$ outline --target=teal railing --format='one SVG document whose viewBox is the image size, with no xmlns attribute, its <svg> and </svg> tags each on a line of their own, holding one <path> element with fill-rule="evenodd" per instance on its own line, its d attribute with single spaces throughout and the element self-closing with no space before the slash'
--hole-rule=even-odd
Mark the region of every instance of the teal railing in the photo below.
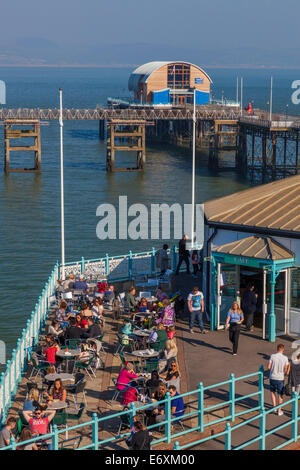
<svg viewBox="0 0 300 470">
<path fill-rule="evenodd" d="M 155 406 L 164 406 L 164 413 L 165 419 L 161 422 L 147 427 L 150 432 L 159 428 L 163 428 L 163 432 L 161 437 L 152 441 L 152 447 L 162 442 L 171 443 L 171 441 L 181 436 L 189 434 L 196 431 L 203 432 L 205 428 L 225 422 L 230 423 L 234 423 L 236 418 L 252 412 L 261 410 L 264 404 L 264 371 L 262 365 L 258 372 L 239 377 L 235 377 L 233 373 L 228 380 L 211 386 L 204 387 L 200 381 L 197 389 L 180 395 L 192 411 L 179 418 L 173 417 L 171 412 L 172 406 L 172 401 L 176 397 L 171 397 L 168 392 L 165 399 L 155 403 Z M 63 429 L 59 429 L 54 424 L 52 432 L 42 436 L 43 441 L 48 440 L 51 445 L 52 450 L 58 450 L 60 445 L 59 440 L 60 435 L 67 432 L 69 436 L 71 431 L 75 431 L 84 430 L 85 435 L 91 434 L 91 438 L 89 443 L 81 447 L 77 450 L 83 450 L 90 449 L 97 450 L 107 444 L 117 443 L 117 441 L 126 439 L 132 432 L 127 432 L 120 435 L 113 435 L 105 439 L 100 439 L 99 434 L 106 424 L 112 423 L 126 415 L 129 419 L 131 427 L 132 427 L 135 414 L 153 407 L 153 403 L 136 408 L 132 402 L 129 410 L 119 412 L 100 418 L 94 413 L 91 421 L 83 423 Z M 228 386 L 228 400 L 221 401 L 219 404 L 205 406 L 205 393 L 207 393 L 224 386 Z M 239 383 L 249 378 L 253 379 L 257 378 L 257 390 L 247 395 L 241 395 L 237 393 L 236 388 Z M 173 426 L 176 422 L 182 420 L 193 419 L 197 420 L 194 426 L 176 433 L 176 427 Z M 229 410 L 228 415 L 211 420 L 205 420 L 207 414 L 227 406 Z M 41 437 L 36 437 L 18 444 L 16 443 L 13 437 L 9 446 L 1 448 L 1 450 L 15 450 L 17 445 L 21 446 L 39 441 Z M 257 400 L 257 406 L 249 407 L 246 402 L 251 399 Z M 242 402 L 245 408 L 237 413 L 236 406 Z M 187 404 L 187 398 L 192 399 Z M 178 448 L 179 443 L 174 446 Z M 203 438 L 200 442 L 205 441 Z"/>
<path fill-rule="evenodd" d="M 59 275 L 59 265 L 57 263 L 47 281 L 39 299 L 27 322 L 26 328 L 22 330 L 22 335 L 17 342 L 17 347 L 13 349 L 11 359 L 6 364 L 6 368 L 5 372 L 1 373 L 0 382 L 0 425 L 4 422 L 13 400 L 16 394 L 18 386 L 22 379 L 22 376 L 26 368 L 31 349 L 37 345 L 38 339 L 46 320 L 50 303 L 50 298 L 54 293 Z"/>
</svg>

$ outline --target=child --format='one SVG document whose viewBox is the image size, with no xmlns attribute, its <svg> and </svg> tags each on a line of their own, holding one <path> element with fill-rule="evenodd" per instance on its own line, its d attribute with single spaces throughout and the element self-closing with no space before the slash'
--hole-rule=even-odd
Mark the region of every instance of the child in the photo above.
<svg viewBox="0 0 300 470">
<path fill-rule="evenodd" d="M 168 326 L 166 330 L 168 335 L 168 339 L 173 339 L 176 333 L 175 328 L 174 326 Z"/>
</svg>

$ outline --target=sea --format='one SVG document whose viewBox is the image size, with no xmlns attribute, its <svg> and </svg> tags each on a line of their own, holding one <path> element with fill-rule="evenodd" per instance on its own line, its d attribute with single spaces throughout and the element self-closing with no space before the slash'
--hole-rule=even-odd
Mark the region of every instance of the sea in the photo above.
<svg viewBox="0 0 300 470">
<path fill-rule="evenodd" d="M 162 240 L 102 240 L 97 237 L 96 228 L 100 218 L 95 214 L 99 205 L 107 203 L 117 206 L 120 194 L 128 197 L 128 204 L 141 203 L 149 207 L 152 203 L 189 204 L 191 200 L 192 151 L 188 148 L 147 142 L 147 160 L 145 172 L 106 173 L 106 144 L 99 140 L 99 123 L 95 121 L 64 121 L 64 136 L 65 229 L 66 261 L 97 258 L 107 254 L 114 255 L 147 250 L 161 245 Z M 27 174 L 17 173 L 5 175 L 2 167 L 0 171 L 0 339 L 6 343 L 8 359 L 37 301 L 43 287 L 56 261 L 60 259 L 60 168 L 59 125 L 57 121 L 50 121 L 41 125 L 42 159 L 42 174 Z M 107 97 L 128 97 L 128 79 L 132 68 L 117 68 L 26 67 L 0 67 L 0 80 L 5 80 L 7 93 L 7 108 L 48 108 L 59 107 L 59 87 L 63 89 L 63 106 L 69 108 L 91 108 L 106 104 Z M 268 110 L 270 93 L 270 79 L 273 75 L 273 111 L 298 115 L 300 108 L 291 102 L 292 82 L 300 78 L 300 70 L 234 69 L 206 68 L 213 82 L 212 87 L 213 99 L 235 100 L 237 79 L 243 77 L 243 103 Z M 196 203 L 200 204 L 207 200 L 245 189 L 261 182 L 240 175 L 233 170 L 215 171 L 207 169 L 207 153 L 197 151 L 196 162 Z M 11 166 L 32 166 L 32 156 L 16 153 L 12 159 Z M 0 125 L 0 162 L 4 162 L 4 148 L 3 131 Z M 178 242 L 171 233 L 170 246 Z"/>
</svg>

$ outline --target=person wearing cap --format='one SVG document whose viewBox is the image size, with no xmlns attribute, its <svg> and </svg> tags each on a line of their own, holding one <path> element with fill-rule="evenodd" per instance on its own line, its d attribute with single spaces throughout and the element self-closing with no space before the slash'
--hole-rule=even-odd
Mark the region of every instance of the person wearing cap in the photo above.
<svg viewBox="0 0 300 470">
<path fill-rule="evenodd" d="M 78 280 L 74 282 L 74 290 L 80 290 L 85 292 L 89 292 L 89 288 L 87 282 L 85 280 L 83 275 L 80 275 Z"/>
</svg>

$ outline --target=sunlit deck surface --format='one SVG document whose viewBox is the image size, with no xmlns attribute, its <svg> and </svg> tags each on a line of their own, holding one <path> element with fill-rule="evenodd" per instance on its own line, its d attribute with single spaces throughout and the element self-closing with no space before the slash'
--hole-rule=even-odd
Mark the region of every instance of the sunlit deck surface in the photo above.
<svg viewBox="0 0 300 470">
<path fill-rule="evenodd" d="M 233 358 L 227 332 L 221 331 L 207 331 L 207 335 L 201 335 L 197 325 L 194 329 L 194 335 L 189 332 L 188 318 L 186 314 L 183 319 L 176 319 L 176 338 L 178 350 L 178 361 L 181 374 L 180 393 L 196 390 L 200 380 L 206 387 L 227 380 L 232 372 L 238 377 L 257 372 L 261 363 L 266 370 L 268 357 L 275 351 L 275 345 L 261 339 L 261 331 L 256 328 L 253 333 L 241 331 L 238 355 Z M 99 418 L 119 412 L 123 409 L 120 393 L 118 401 L 111 401 L 114 389 L 112 379 L 118 376 L 121 366 L 120 356 L 113 354 L 116 348 L 117 336 L 124 319 L 114 319 L 111 312 L 105 311 L 104 315 L 106 320 L 103 344 L 106 352 L 101 354 L 105 367 L 96 371 L 96 379 L 91 380 L 87 375 L 86 395 L 87 406 L 81 418 L 80 423 L 90 421 L 94 412 Z M 119 450 L 128 448 L 122 435 L 124 431 L 118 436 L 120 419 L 116 418 L 106 423 L 103 428 L 99 426 L 99 441 L 115 436 L 115 441 L 100 446 L 103 450 Z M 205 392 L 205 407 L 219 405 L 228 401 L 228 386 L 222 386 Z M 237 446 L 259 434 L 259 419 L 232 435 L 232 445 Z M 173 278 L 172 293 L 180 288 L 185 296 L 190 292 L 194 284 L 201 286 L 201 280 L 196 280 L 184 274 Z M 24 378 L 8 416 L 16 415 L 23 407 L 28 379 Z M 248 378 L 236 385 L 236 394 L 247 395 L 257 391 L 257 379 L 252 380 Z M 68 438 L 80 435 L 82 439 L 80 447 L 90 444 L 92 437 L 92 429 L 90 425 L 78 430 L 69 432 Z M 206 427 L 204 433 L 193 432 L 175 439 L 182 445 L 195 441 L 211 434 L 212 428 Z M 285 407 L 285 416 L 268 415 L 267 430 L 291 419 L 291 407 Z M 225 404 L 219 408 L 206 413 L 204 419 L 206 423 L 229 415 L 229 407 Z M 272 448 L 290 438 L 290 431 L 287 427 L 268 440 L 267 448 Z M 200 449 L 224 449 L 224 438 L 218 438 L 201 445 Z M 236 403 L 236 412 L 257 406 L 257 397 Z M 187 406 L 186 413 L 197 409 L 197 393 L 184 400 Z M 292 352 L 291 346 L 292 338 L 281 337 L 276 341 L 284 344 L 286 348 L 285 352 L 289 357 Z M 265 409 L 271 408 L 271 402 L 266 373 L 265 380 Z M 185 429 L 197 426 L 197 416 L 184 421 Z M 173 449 L 175 440 L 169 444 L 161 443 L 153 446 L 153 449 Z M 236 419 L 234 425 L 255 415 L 258 412 L 252 412 Z M 214 427 L 213 432 L 224 430 L 224 423 Z M 159 439 L 163 434 L 153 430 L 154 438 Z M 59 435 L 60 442 L 66 438 L 65 432 Z M 70 420 L 67 425 L 72 426 L 79 423 Z M 257 443 L 248 448 L 258 449 Z M 49 319 L 55 314 L 51 312 Z M 77 402 L 81 401 L 80 395 Z"/>
</svg>

